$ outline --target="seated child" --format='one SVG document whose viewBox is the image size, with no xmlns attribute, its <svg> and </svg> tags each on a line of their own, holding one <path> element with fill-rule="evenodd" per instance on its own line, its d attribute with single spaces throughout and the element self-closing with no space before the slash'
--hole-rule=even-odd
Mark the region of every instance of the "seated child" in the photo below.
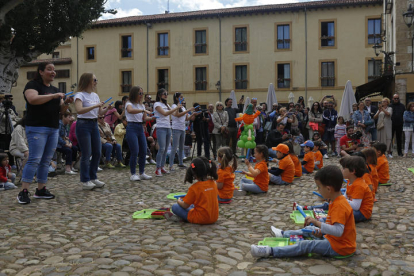
<svg viewBox="0 0 414 276">
<path fill-rule="evenodd" d="M 177 203 L 172 206 L 172 212 L 165 212 L 164 216 L 167 220 L 174 221 L 184 221 L 196 224 L 211 224 L 217 221 L 219 213 L 217 196 L 219 195 L 215 181 L 217 178 L 217 169 L 215 163 L 206 159 L 205 157 L 197 157 L 191 164 L 187 170 L 185 178 L 185 182 L 192 183 L 195 178 L 197 182 L 191 185 L 185 197 L 177 199 Z"/>
<path fill-rule="evenodd" d="M 317 220 L 311 217 L 306 217 L 305 221 L 305 225 L 313 224 L 315 226 L 306 226 L 306 229 L 313 230 L 313 233 L 306 233 L 301 230 L 285 231 L 272 227 L 272 233 L 277 237 L 283 237 L 288 238 L 292 235 L 302 235 L 305 237 L 313 236 L 316 240 L 306 240 L 295 243 L 297 244 L 281 247 L 275 247 L 251 245 L 251 255 L 254 257 L 267 257 L 271 256 L 281 258 L 299 256 L 308 253 L 316 253 L 325 256 L 346 256 L 354 253 L 356 249 L 356 232 L 354 219 L 352 209 L 343 195 L 340 190 L 342 186 L 343 178 L 341 171 L 337 166 L 330 165 L 323 168 L 317 172 L 314 179 L 318 188 L 318 192 L 325 198 L 331 198 L 326 223 Z"/>
<path fill-rule="evenodd" d="M 234 173 L 237 169 L 237 160 L 231 149 L 228 147 L 221 147 L 217 152 L 217 157 L 220 164 L 219 168 L 217 172 L 218 178 L 216 182 L 218 190 L 218 199 L 219 203 L 223 202 L 227 202 L 231 201 L 233 196 L 234 190 L 234 183 L 235 175 Z"/>
<path fill-rule="evenodd" d="M 340 160 L 340 164 L 343 168 L 342 172 L 344 178 L 349 180 L 347 186 L 345 196 L 353 210 L 354 217 L 356 222 L 364 221 L 371 218 L 372 211 L 373 207 L 373 201 L 372 192 L 362 177 L 366 172 L 366 166 L 365 162 L 363 158 L 358 156 L 348 156 L 350 157 L 345 157 Z"/>
<path fill-rule="evenodd" d="M 0 190 L 6 190 L 18 188 L 14 185 L 14 183 L 16 176 L 15 174 L 11 172 L 11 167 L 9 164 L 9 158 L 7 154 L 5 153 L 0 153 Z"/>
<path fill-rule="evenodd" d="M 361 152 L 355 152 L 351 155 L 353 156 L 357 156 L 362 157 L 365 163 L 366 169 L 364 174 L 362 177 L 362 178 L 368 186 L 372 192 L 374 188 L 373 187 L 373 182 L 372 177 L 370 173 L 370 168 L 367 162 L 366 161 L 366 157 L 364 153 L 360 151 Z"/>
<path fill-rule="evenodd" d="M 365 155 L 366 159 L 366 163 L 368 164 L 372 181 L 373 188 L 372 192 L 373 192 L 374 203 L 376 201 L 375 196 L 378 187 L 379 181 L 378 175 L 376 167 L 377 163 L 377 153 L 375 149 L 373 148 L 368 148 L 361 151 Z"/>
<path fill-rule="evenodd" d="M 302 166 L 302 173 L 304 174 L 308 174 L 313 172 L 314 170 L 314 154 L 312 151 L 314 147 L 314 143 L 312 141 L 308 140 L 303 144 L 301 144 L 301 147 L 305 147 L 304 148 L 305 155 L 303 161 L 301 162 Z"/>
<path fill-rule="evenodd" d="M 315 164 L 314 169 L 317 170 L 321 169 L 323 166 L 323 156 L 320 150 L 322 146 L 322 143 L 319 141 L 315 141 L 314 143 L 314 147 L 313 151 L 315 160 Z"/>
<path fill-rule="evenodd" d="M 248 167 L 248 172 L 244 171 L 243 172 L 246 176 L 253 177 L 255 180 L 250 180 L 243 177 L 240 182 L 240 187 L 242 190 L 254 193 L 266 193 L 268 190 L 269 181 L 268 166 L 267 162 L 269 159 L 269 152 L 267 146 L 263 145 L 257 145 L 254 152 L 254 156 L 257 162 L 254 168 L 253 168 L 246 157 L 245 163 Z"/>
<path fill-rule="evenodd" d="M 387 148 L 386 144 L 382 143 L 375 143 L 373 146 L 377 153 L 377 164 L 376 168 L 378 173 L 379 183 L 382 184 L 388 183 L 389 179 L 390 179 L 389 172 L 389 166 L 388 161 L 385 155 Z"/>
<path fill-rule="evenodd" d="M 301 177 L 302 175 L 302 166 L 300 162 L 298 157 L 296 155 L 294 151 L 294 150 L 293 146 L 291 142 L 284 142 L 289 148 L 289 155 L 291 158 L 295 166 L 295 177 Z"/>
<path fill-rule="evenodd" d="M 314 132 L 312 139 L 312 143 L 313 142 L 319 141 L 321 144 L 319 151 L 320 150 L 324 158 L 328 159 L 329 158 L 327 154 L 328 150 L 328 146 L 323 142 L 319 133 L 320 132 Z"/>
<path fill-rule="evenodd" d="M 282 185 L 287 185 L 292 183 L 294 179 L 295 171 L 295 166 L 289 154 L 289 147 L 285 144 L 281 143 L 276 147 L 271 148 L 276 152 L 276 157 L 279 161 L 279 168 L 272 167 L 269 171 L 269 176 L 271 184 Z"/>
</svg>

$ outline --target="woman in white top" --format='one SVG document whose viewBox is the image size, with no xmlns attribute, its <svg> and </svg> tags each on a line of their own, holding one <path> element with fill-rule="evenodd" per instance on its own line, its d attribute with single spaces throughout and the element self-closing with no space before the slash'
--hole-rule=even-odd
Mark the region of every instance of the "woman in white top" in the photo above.
<svg viewBox="0 0 414 276">
<path fill-rule="evenodd" d="M 190 117 L 195 115 L 188 116 L 188 112 L 194 111 L 195 108 L 193 107 L 187 110 L 183 106 L 172 114 L 172 135 L 173 139 L 171 151 L 169 161 L 170 167 L 170 171 L 174 170 L 173 169 L 173 165 L 176 152 L 178 147 L 178 159 L 179 163 L 178 167 L 185 168 L 185 166 L 183 163 L 184 146 L 185 138 L 185 122 L 189 120 Z M 174 95 L 174 103 L 172 106 L 173 109 L 185 99 L 182 94 L 177 91 Z"/>
<path fill-rule="evenodd" d="M 130 169 L 131 175 L 130 180 L 135 181 L 151 179 L 152 177 L 147 175 L 144 173 L 145 167 L 147 147 L 146 137 L 144 131 L 145 124 L 148 112 L 143 103 L 143 90 L 140 86 L 135 86 L 130 89 L 129 99 L 125 106 L 125 113 L 127 122 L 126 133 L 126 138 L 130 151 Z M 139 157 L 139 176 L 136 172 L 137 157 Z"/>
<path fill-rule="evenodd" d="M 156 159 L 157 168 L 155 174 L 157 177 L 161 177 L 162 174 L 169 173 L 164 168 L 166 160 L 168 146 L 171 142 L 171 132 L 170 115 L 177 111 L 183 106 L 179 103 L 173 110 L 167 103 L 168 92 L 162 88 L 157 91 L 156 101 L 154 104 L 154 114 L 157 118 L 156 129 L 157 137 L 159 148 Z"/>
<path fill-rule="evenodd" d="M 229 120 L 227 111 L 224 111 L 224 108 L 223 103 L 218 101 L 217 103 L 216 101 L 216 111 L 213 113 L 212 120 L 214 124 L 214 128 L 212 132 L 213 136 L 216 141 L 216 149 L 218 149 L 221 147 L 225 146 L 226 142 L 226 137 L 223 136 L 226 134 L 224 134 L 227 129 L 228 124 Z M 214 156 L 218 156 L 216 152 L 214 152 Z"/>
<path fill-rule="evenodd" d="M 103 187 L 105 183 L 97 179 L 97 173 L 101 152 L 101 146 L 100 135 L 97 122 L 98 116 L 106 113 L 107 109 L 103 108 L 104 102 L 101 102 L 98 95 L 94 92 L 97 85 L 97 80 L 95 75 L 91 73 L 83 73 L 79 80 L 78 91 L 75 95 L 75 108 L 77 112 L 76 134 L 81 153 L 80 178 L 83 189 L 90 190 L 96 187 L 99 188 Z M 92 160 L 90 158 L 92 154 Z"/>
</svg>

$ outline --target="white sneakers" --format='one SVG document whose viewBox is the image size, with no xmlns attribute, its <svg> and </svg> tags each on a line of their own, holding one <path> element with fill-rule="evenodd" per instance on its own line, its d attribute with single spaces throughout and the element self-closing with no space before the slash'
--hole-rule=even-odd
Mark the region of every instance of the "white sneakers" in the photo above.
<svg viewBox="0 0 414 276">
<path fill-rule="evenodd" d="M 140 181 L 141 180 L 139 176 L 140 175 L 135 174 L 130 177 L 130 181 Z"/>
<path fill-rule="evenodd" d="M 152 176 L 147 175 L 144 173 L 140 175 L 135 174 L 130 177 L 130 180 L 133 181 L 147 180 L 152 179 Z"/>
<path fill-rule="evenodd" d="M 144 173 L 140 175 L 140 178 L 143 180 L 147 180 L 152 179 L 152 176 L 147 175 Z"/>
<path fill-rule="evenodd" d="M 81 182 L 82 188 L 84 190 L 93 190 L 91 189 L 95 188 L 95 184 L 94 184 L 90 181 L 86 182 Z"/>
<path fill-rule="evenodd" d="M 276 237 L 281 237 L 279 238 L 283 237 L 283 235 L 282 230 L 277 228 L 273 226 L 271 226 L 271 230 L 272 234 Z"/>
<path fill-rule="evenodd" d="M 77 175 L 77 173 L 71 170 L 69 171 L 65 171 L 65 174 L 70 175 Z"/>
<path fill-rule="evenodd" d="M 327 155 L 326 153 L 323 157 L 326 159 L 329 159 L 328 153 Z"/>
<path fill-rule="evenodd" d="M 93 180 L 90 181 L 98 188 L 100 188 L 104 186 L 105 184 L 104 182 L 100 181 L 97 179 Z"/>
</svg>

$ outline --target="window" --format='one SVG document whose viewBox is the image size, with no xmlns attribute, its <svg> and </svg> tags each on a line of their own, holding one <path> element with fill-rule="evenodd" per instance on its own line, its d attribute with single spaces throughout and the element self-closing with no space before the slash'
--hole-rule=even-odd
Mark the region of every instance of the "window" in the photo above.
<svg viewBox="0 0 414 276">
<path fill-rule="evenodd" d="M 158 41 L 157 46 L 158 44 L 157 51 L 157 55 L 160 56 L 169 57 L 169 33 L 158 33 Z"/>
<path fill-rule="evenodd" d="M 247 89 L 248 85 L 248 82 L 247 65 L 236 65 L 235 68 L 235 89 Z"/>
<path fill-rule="evenodd" d="M 206 39 L 207 35 L 207 31 L 205 30 L 196 30 L 195 33 L 195 45 L 194 43 L 195 49 L 195 54 L 206 54 L 207 52 L 207 41 Z"/>
<path fill-rule="evenodd" d="M 121 71 L 121 92 L 124 93 L 129 93 L 132 87 L 132 71 Z"/>
<path fill-rule="evenodd" d="M 55 70 L 56 75 L 55 78 L 70 78 L 70 71 L 69 69 L 65 69 L 63 70 Z"/>
<path fill-rule="evenodd" d="M 247 52 L 248 50 L 248 28 L 246 27 L 235 27 L 234 31 L 235 33 L 235 43 L 234 41 L 235 47 L 235 52 Z"/>
<path fill-rule="evenodd" d="M 196 67 L 195 70 L 195 90 L 207 90 L 207 68 L 205 67 Z"/>
<path fill-rule="evenodd" d="M 132 35 L 121 35 L 121 58 L 132 58 L 133 55 L 132 54 L 133 49 L 132 42 Z"/>
<path fill-rule="evenodd" d="M 321 62 L 321 86 L 324 87 L 331 87 L 335 86 L 335 62 L 331 61 L 329 62 Z"/>
<path fill-rule="evenodd" d="M 59 92 L 64 93 L 66 93 L 66 82 L 60 82 L 58 83 L 59 91 Z"/>
<path fill-rule="evenodd" d="M 91 47 L 86 47 L 86 61 L 96 61 L 95 52 L 95 47 L 89 46 Z"/>
<path fill-rule="evenodd" d="M 169 87 L 169 70 L 167 69 L 158 69 L 158 75 L 157 90 L 163 88 L 167 90 L 167 91 L 169 90 L 168 85 Z"/>
<path fill-rule="evenodd" d="M 334 21 L 331 21 L 327 22 L 321 22 L 321 38 L 320 36 L 321 42 L 321 47 L 334 47 L 335 45 L 335 23 Z"/>
<path fill-rule="evenodd" d="M 286 24 L 281 25 L 277 25 L 277 49 L 290 49 L 290 25 L 288 24 Z"/>
<path fill-rule="evenodd" d="M 54 59 L 60 58 L 60 52 L 53 52 L 52 57 Z"/>
<path fill-rule="evenodd" d="M 381 76 L 381 72 L 382 62 L 381 60 L 370 59 L 372 60 L 368 60 L 368 82 L 371 81 L 372 81 L 380 77 Z"/>
<path fill-rule="evenodd" d="M 277 64 L 277 87 L 280 88 L 290 88 L 291 84 L 291 64 L 289 63 L 279 63 L 281 64 Z"/>
<path fill-rule="evenodd" d="M 381 44 L 381 19 L 379 18 L 375 19 L 368 19 L 368 44 L 372 44 L 370 45 L 377 43 Z"/>
</svg>

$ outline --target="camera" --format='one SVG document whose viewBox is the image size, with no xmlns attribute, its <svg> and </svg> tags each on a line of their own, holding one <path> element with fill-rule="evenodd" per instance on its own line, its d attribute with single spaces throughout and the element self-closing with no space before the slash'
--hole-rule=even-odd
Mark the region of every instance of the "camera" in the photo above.
<svg viewBox="0 0 414 276">
<path fill-rule="evenodd" d="M 357 140 L 361 138 L 362 137 L 362 133 L 361 131 L 357 131 L 351 135 L 350 138 L 354 140 Z"/>
<path fill-rule="evenodd" d="M 13 105 L 12 98 L 13 100 L 13 95 L 9 94 L 4 94 L 4 96 L 5 96 L 3 101 L 2 102 L 3 105 L 5 109 L 8 109 L 12 107 Z"/>
</svg>

